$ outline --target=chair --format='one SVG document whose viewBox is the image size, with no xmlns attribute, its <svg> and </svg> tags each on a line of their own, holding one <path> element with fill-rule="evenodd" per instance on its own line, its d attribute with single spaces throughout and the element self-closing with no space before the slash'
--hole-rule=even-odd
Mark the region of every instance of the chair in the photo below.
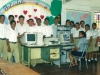
<svg viewBox="0 0 100 75">
<path fill-rule="evenodd" d="M 70 64 L 69 68 L 71 66 L 71 62 L 73 62 L 74 57 L 75 57 L 80 60 L 79 63 L 79 70 L 81 70 L 81 60 L 82 58 L 86 58 L 86 52 L 88 48 L 88 43 L 84 43 L 83 47 L 85 48 L 81 51 L 83 51 L 81 56 L 76 56 L 72 55 L 72 59 L 70 63 Z M 85 63 L 86 61 L 86 66 L 88 70 L 88 65 L 86 60 Z"/>
</svg>

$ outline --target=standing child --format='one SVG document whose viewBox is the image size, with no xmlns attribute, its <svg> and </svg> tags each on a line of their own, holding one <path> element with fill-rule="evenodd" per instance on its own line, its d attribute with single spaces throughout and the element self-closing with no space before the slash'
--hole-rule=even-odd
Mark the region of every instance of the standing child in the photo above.
<svg viewBox="0 0 100 75">
<path fill-rule="evenodd" d="M 11 62 L 12 58 L 12 54 L 14 51 L 15 62 L 19 62 L 19 54 L 18 45 L 17 40 L 18 42 L 17 37 L 18 39 L 18 34 L 15 29 L 16 23 L 13 19 L 10 23 L 11 27 L 7 33 L 7 38 L 8 52 L 8 61 Z"/>
<path fill-rule="evenodd" d="M 97 52 L 99 49 L 97 46 L 99 34 L 98 30 L 96 28 L 97 24 L 96 26 L 96 23 L 94 23 L 92 24 L 92 28 L 93 40 L 93 44 L 92 42 L 93 46 L 92 50 L 93 52 L 92 51 L 92 56 L 91 60 L 93 60 L 93 55 L 95 59 L 96 62 L 97 60 L 98 52 Z M 95 52 L 95 57 L 94 55 Z"/>
</svg>

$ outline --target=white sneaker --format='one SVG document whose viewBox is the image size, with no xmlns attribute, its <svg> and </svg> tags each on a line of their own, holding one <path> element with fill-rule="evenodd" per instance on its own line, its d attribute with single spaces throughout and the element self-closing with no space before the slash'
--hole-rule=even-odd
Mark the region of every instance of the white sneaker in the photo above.
<svg viewBox="0 0 100 75">
<path fill-rule="evenodd" d="M 91 62 L 91 60 L 88 60 L 88 62 Z"/>
<path fill-rule="evenodd" d="M 93 58 L 90 59 L 93 60 Z"/>
<path fill-rule="evenodd" d="M 97 58 L 95 58 L 95 61 L 97 61 Z"/>
</svg>

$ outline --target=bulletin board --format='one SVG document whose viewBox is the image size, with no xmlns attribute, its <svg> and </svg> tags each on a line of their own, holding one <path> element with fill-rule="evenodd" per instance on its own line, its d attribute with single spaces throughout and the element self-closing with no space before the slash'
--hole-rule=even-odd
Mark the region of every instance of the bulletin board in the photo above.
<svg viewBox="0 0 100 75">
<path fill-rule="evenodd" d="M 85 24 L 87 24 L 91 25 L 91 12 L 78 10 L 71 9 L 67 9 L 66 12 L 66 21 L 68 19 L 75 22 L 76 24 L 76 22 L 80 22 L 82 20 L 86 21 L 85 22 Z"/>
</svg>

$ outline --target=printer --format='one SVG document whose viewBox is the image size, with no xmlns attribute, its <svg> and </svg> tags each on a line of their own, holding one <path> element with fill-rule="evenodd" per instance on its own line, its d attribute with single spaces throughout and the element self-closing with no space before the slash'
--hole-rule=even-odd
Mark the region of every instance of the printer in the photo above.
<svg viewBox="0 0 100 75">
<path fill-rule="evenodd" d="M 60 42 L 58 38 L 46 37 L 45 36 L 44 40 L 43 40 L 45 45 L 59 45 L 60 43 Z"/>
</svg>

